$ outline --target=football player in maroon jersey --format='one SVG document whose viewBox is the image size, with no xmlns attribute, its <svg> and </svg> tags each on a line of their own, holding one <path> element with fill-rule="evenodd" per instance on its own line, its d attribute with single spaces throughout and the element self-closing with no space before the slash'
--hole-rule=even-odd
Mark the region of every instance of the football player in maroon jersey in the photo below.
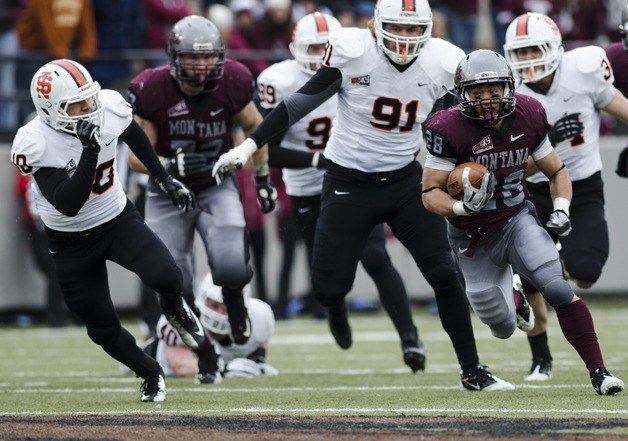
<svg viewBox="0 0 628 441">
<path fill-rule="evenodd" d="M 465 278 L 467 298 L 481 321 L 489 326 L 493 335 L 498 338 L 509 338 L 530 310 L 523 294 L 512 295 L 512 270 L 533 283 L 556 312 L 564 336 L 576 350 L 586 365 L 595 391 L 601 395 L 613 395 L 623 390 L 624 382 L 606 370 L 588 306 L 575 293 L 564 277 L 560 259 L 551 237 L 538 222 L 534 205 L 529 201 L 524 178 L 530 156 L 542 173 L 548 177 L 554 209 L 546 226 L 560 236 L 567 236 L 571 230 L 569 211 L 572 191 L 569 173 L 547 137 L 550 128 L 543 105 L 534 98 L 515 93 L 512 69 L 502 56 L 493 51 L 477 50 L 466 56 L 459 64 L 454 77 L 456 92 L 461 102 L 460 106 L 438 112 L 426 123 L 425 136 L 428 153 L 423 178 L 423 201 L 428 210 L 446 217 L 449 223 L 448 236 Z M 458 164 L 471 161 L 485 165 L 490 172 L 484 175 L 480 188 L 474 188 L 463 173 L 463 198 L 455 201 L 446 190 L 448 175 Z"/>
</svg>

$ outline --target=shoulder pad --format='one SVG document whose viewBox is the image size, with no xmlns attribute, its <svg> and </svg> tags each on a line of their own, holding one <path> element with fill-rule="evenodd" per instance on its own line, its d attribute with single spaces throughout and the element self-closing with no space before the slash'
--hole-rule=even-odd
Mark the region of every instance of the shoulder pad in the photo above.
<svg viewBox="0 0 628 441">
<path fill-rule="evenodd" d="M 431 38 L 423 49 L 427 51 L 431 59 L 436 59 L 440 61 L 441 68 L 447 73 L 453 75 L 455 72 L 459 63 L 465 55 L 464 51 L 451 43 L 439 38 Z"/>
<path fill-rule="evenodd" d="M 18 130 L 13 142 L 11 150 L 11 159 L 14 164 L 23 175 L 28 175 L 33 173 L 43 166 L 42 159 L 45 151 L 46 141 L 44 134 L 36 130 L 30 130 L 29 125 L 26 125 Z"/>
<path fill-rule="evenodd" d="M 105 114 L 104 125 L 105 130 L 117 136 L 118 136 L 131 124 L 132 118 L 132 109 L 130 104 L 116 91 L 107 89 L 105 90 L 101 90 L 99 97 L 103 105 Z"/>
<path fill-rule="evenodd" d="M 589 74 L 599 69 L 603 69 L 602 65 L 602 61 L 606 59 L 606 53 L 601 47 L 593 46 L 587 46 L 574 49 L 562 56 L 571 56 L 575 60 L 578 70 L 583 73 Z"/>
<path fill-rule="evenodd" d="M 295 90 L 295 82 L 298 72 L 294 72 L 298 69 L 294 60 L 285 60 L 272 65 L 261 72 L 257 79 L 258 86 L 260 91 L 260 105 L 264 108 L 270 109 L 275 107 Z M 272 86 L 273 97 L 266 98 L 262 95 L 269 92 L 267 86 Z"/>
<path fill-rule="evenodd" d="M 334 68 L 339 68 L 351 60 L 361 57 L 364 53 L 369 43 L 375 40 L 369 30 L 354 28 L 341 28 L 334 31 L 330 34 L 329 43 L 332 48 L 331 58 L 328 66 Z"/>
</svg>

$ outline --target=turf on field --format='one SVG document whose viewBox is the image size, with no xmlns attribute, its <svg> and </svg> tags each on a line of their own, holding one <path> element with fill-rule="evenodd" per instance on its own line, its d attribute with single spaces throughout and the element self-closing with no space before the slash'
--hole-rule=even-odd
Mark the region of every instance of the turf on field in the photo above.
<svg viewBox="0 0 628 441">
<path fill-rule="evenodd" d="M 194 431 L 203 430 L 205 439 L 211 439 L 211 433 L 230 433 L 229 439 L 274 439 L 398 439 L 420 435 L 435 440 L 474 436 L 485 439 L 554 437 L 586 439 L 615 439 L 628 435 L 628 392 L 612 397 L 600 397 L 593 391 L 582 361 L 563 338 L 554 314 L 550 313 L 550 343 L 554 357 L 554 378 L 548 383 L 525 384 L 522 380 L 531 360 L 525 335 L 519 331 L 508 340 L 496 340 L 474 316 L 474 327 L 481 359 L 496 375 L 517 385 L 516 392 L 475 393 L 458 390 L 458 368 L 451 345 L 437 318 L 419 307 L 414 314 L 427 350 L 427 370 L 413 375 L 402 361 L 400 346 L 390 320 L 381 313 L 353 314 L 350 318 L 354 334 L 354 346 L 346 352 L 335 346 L 325 322 L 303 318 L 278 323 L 268 354 L 268 361 L 281 372 L 277 378 L 227 379 L 218 385 L 195 386 L 191 379 L 168 379 L 168 397 L 166 403 L 140 403 L 137 377 L 121 374 L 116 363 L 89 341 L 83 328 L 1 328 L 0 341 L 0 439 L 68 439 L 63 433 L 70 425 L 79 436 L 70 439 L 148 439 L 148 434 L 159 441 L 158 433 L 179 427 L 178 435 L 167 434 L 167 439 L 200 439 Z M 628 381 L 628 340 L 625 329 L 628 301 L 594 301 L 588 298 L 608 368 L 617 376 Z M 139 337 L 139 328 L 132 322 L 128 328 Z"/>
</svg>

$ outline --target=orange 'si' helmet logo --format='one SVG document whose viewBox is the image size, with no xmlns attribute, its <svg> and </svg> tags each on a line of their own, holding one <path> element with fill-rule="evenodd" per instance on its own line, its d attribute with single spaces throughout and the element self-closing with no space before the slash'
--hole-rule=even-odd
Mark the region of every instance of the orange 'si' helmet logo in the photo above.
<svg viewBox="0 0 628 441">
<path fill-rule="evenodd" d="M 43 98 L 48 99 L 52 88 L 52 79 L 51 72 L 45 72 L 47 71 L 41 73 L 37 80 L 37 86 L 36 90 L 39 96 Z"/>
</svg>

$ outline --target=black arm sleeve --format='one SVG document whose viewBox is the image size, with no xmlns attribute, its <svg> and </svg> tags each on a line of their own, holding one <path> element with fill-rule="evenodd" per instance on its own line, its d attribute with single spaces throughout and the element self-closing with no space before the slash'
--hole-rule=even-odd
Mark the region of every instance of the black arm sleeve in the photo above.
<svg viewBox="0 0 628 441">
<path fill-rule="evenodd" d="M 305 116 L 339 91 L 341 87 L 342 77 L 341 73 L 338 69 L 322 66 L 312 78 L 303 86 L 297 91 L 285 99 L 274 109 L 267 116 L 250 137 L 255 141 L 258 146 L 264 145 L 276 136 L 281 134 L 297 121 Z"/>
<path fill-rule="evenodd" d="M 90 148 L 84 148 L 77 167 L 72 177 L 68 176 L 67 172 L 61 169 L 44 167 L 35 172 L 33 176 L 42 194 L 53 206 L 58 211 L 66 216 L 75 217 L 88 199 L 92 189 L 98 157 L 98 152 Z"/>
<path fill-rule="evenodd" d="M 307 168 L 312 167 L 312 159 L 314 154 L 313 152 L 299 151 L 281 147 L 278 145 L 269 144 L 269 167 L 296 168 Z"/>
<path fill-rule="evenodd" d="M 132 151 L 148 170 L 151 176 L 155 182 L 159 182 L 165 178 L 168 174 L 161 163 L 150 141 L 141 127 L 133 120 L 125 131 L 119 136 L 129 147 Z"/>
</svg>

